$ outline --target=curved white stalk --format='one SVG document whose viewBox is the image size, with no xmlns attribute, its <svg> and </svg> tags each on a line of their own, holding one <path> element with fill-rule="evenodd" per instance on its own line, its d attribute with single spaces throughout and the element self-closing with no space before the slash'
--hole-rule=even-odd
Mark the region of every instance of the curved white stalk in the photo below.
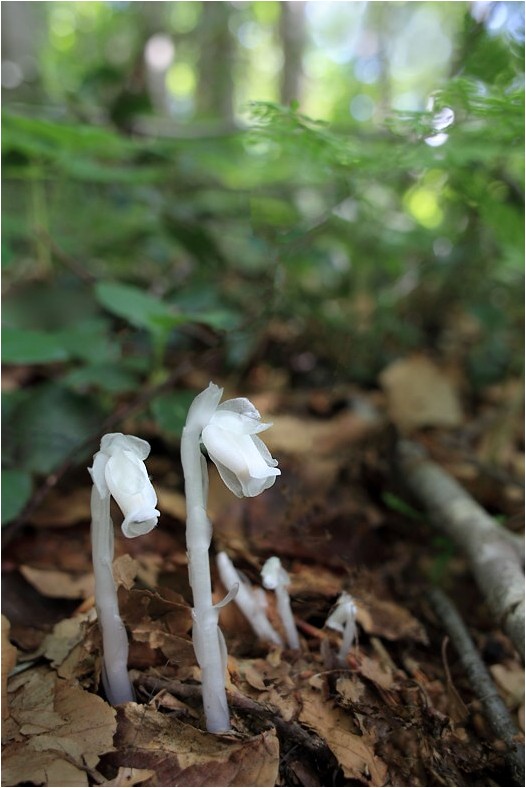
<svg viewBox="0 0 526 788">
<path fill-rule="evenodd" d="M 119 613 L 117 593 L 112 572 L 112 565 L 114 554 L 114 537 L 110 511 L 110 503 L 112 494 L 125 515 L 121 528 L 128 539 L 148 532 L 157 524 L 159 512 L 155 507 L 157 498 L 147 474 L 144 462 L 150 451 L 149 443 L 136 437 L 113 433 L 102 438 L 99 452 L 94 455 L 93 466 L 88 469 L 93 481 L 91 497 L 91 526 L 92 552 L 95 582 L 95 598 L 97 613 L 103 641 L 103 683 L 108 701 L 114 705 L 135 700 L 135 695 L 127 673 L 128 643 L 126 631 Z"/>
<path fill-rule="evenodd" d="M 128 675 L 127 667 L 129 646 L 126 631 L 119 613 L 117 593 L 112 572 L 112 565 L 114 554 L 114 545 L 113 526 L 110 515 L 110 496 L 101 497 L 95 484 L 93 486 L 91 496 L 92 521 L 91 526 L 92 552 L 95 581 L 95 599 L 98 619 L 103 641 L 103 667 L 102 676 L 103 684 L 108 701 L 114 705 L 135 700 L 134 691 Z"/>
<path fill-rule="evenodd" d="M 208 478 L 206 462 L 200 451 L 203 443 L 226 485 L 236 496 L 255 496 L 272 485 L 281 473 L 267 448 L 256 434 L 271 426 L 260 422 L 260 414 L 246 398 L 229 400 L 219 405 L 223 390 L 211 382 L 194 400 L 189 410 L 181 441 L 181 458 L 184 475 L 187 510 L 186 535 L 190 581 L 193 597 L 193 640 L 196 657 L 201 668 L 203 700 L 207 730 L 216 733 L 230 730 L 230 721 L 225 689 L 226 649 L 218 624 L 218 606 L 213 605 L 208 551 L 211 543 L 212 528 L 206 513 Z M 230 592 L 221 604 L 226 604 L 232 596 Z"/>
<path fill-rule="evenodd" d="M 338 652 L 337 658 L 340 665 L 346 666 L 346 658 L 351 648 L 357 637 L 356 612 L 357 614 L 356 606 L 351 595 L 346 592 L 342 592 L 336 603 L 336 607 L 326 620 L 325 626 L 343 633 L 342 643 Z"/>
<path fill-rule="evenodd" d="M 249 582 L 241 577 L 226 552 L 219 552 L 216 557 L 216 561 L 220 577 L 226 589 L 229 590 L 237 584 L 239 588 L 234 601 L 250 624 L 256 634 L 261 640 L 270 642 L 279 645 L 283 645 L 282 639 L 272 626 L 266 615 L 266 601 L 265 592 L 260 588 L 253 588 Z"/>
<path fill-rule="evenodd" d="M 276 555 L 266 560 L 261 572 L 264 587 L 275 591 L 278 611 L 282 621 L 288 644 L 291 649 L 299 650 L 300 646 L 299 637 L 291 608 L 290 599 L 287 589 L 289 582 L 289 577 L 287 572 L 283 568 L 280 560 Z"/>
<path fill-rule="evenodd" d="M 205 491 L 207 487 L 207 472 L 200 448 L 201 428 L 184 426 L 181 443 L 181 457 L 185 481 L 185 491 L 187 506 L 186 536 L 190 582 L 193 596 L 193 642 L 197 660 L 202 671 L 202 691 L 207 730 L 216 733 L 230 730 L 230 720 L 225 688 L 225 660 L 222 651 L 222 639 L 218 625 L 218 610 L 213 606 L 209 560 L 209 550 L 212 533 L 211 525 L 206 513 Z"/>
</svg>

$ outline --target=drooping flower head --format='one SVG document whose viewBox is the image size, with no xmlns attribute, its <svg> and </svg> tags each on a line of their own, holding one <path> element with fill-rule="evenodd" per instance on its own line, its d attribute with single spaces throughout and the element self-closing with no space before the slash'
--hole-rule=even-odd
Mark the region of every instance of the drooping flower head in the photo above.
<svg viewBox="0 0 526 788">
<path fill-rule="evenodd" d="M 274 484 L 276 477 L 282 473 L 277 467 L 277 460 L 273 459 L 269 451 L 257 434 L 273 426 L 269 423 L 262 423 L 260 414 L 251 402 L 245 398 L 230 399 L 219 405 L 223 390 L 211 382 L 208 387 L 196 397 L 188 413 L 187 426 L 200 428 L 201 440 L 225 484 L 238 497 L 254 497 Z"/>
<path fill-rule="evenodd" d="M 144 462 L 150 452 L 150 445 L 140 438 L 120 433 L 110 433 L 102 438 L 99 452 L 94 455 L 93 466 L 89 470 L 101 498 L 113 496 L 125 517 L 121 527 L 124 534 L 129 538 L 145 534 L 152 530 L 157 524 L 160 513 L 156 508 L 157 496 L 148 476 Z"/>
<path fill-rule="evenodd" d="M 353 599 L 351 595 L 344 591 L 341 594 L 334 609 L 325 622 L 325 626 L 340 632 L 344 631 L 345 627 L 349 621 L 355 622 L 357 610 Z"/>
</svg>

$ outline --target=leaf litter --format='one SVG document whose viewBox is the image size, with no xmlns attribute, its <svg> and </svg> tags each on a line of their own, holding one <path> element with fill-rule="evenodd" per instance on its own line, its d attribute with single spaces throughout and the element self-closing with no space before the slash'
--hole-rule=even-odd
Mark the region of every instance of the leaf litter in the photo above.
<svg viewBox="0 0 526 788">
<path fill-rule="evenodd" d="M 256 500 L 237 501 L 210 477 L 215 549 L 225 549 L 253 584 L 260 584 L 259 571 L 267 555 L 278 551 L 291 576 L 291 594 L 302 641 L 301 654 L 259 642 L 234 604 L 222 609 L 220 621 L 229 649 L 227 689 L 233 723 L 232 734 L 216 736 L 205 732 L 200 698 L 199 675 L 190 638 L 191 618 L 184 539 L 184 497 L 162 484 L 163 518 L 158 530 L 130 544 L 116 531 L 116 575 L 121 613 L 130 637 L 129 666 L 139 701 L 113 709 L 103 698 L 101 687 L 101 641 L 94 610 L 88 522 L 81 492 L 75 487 L 67 492 L 73 506 L 70 521 L 53 496 L 33 517 L 34 539 L 23 535 L 9 547 L 6 559 L 9 569 L 17 568 L 39 601 L 56 605 L 39 627 L 27 622 L 15 604 L 11 622 L 2 618 L 3 785 L 205 785 L 463 785 L 506 784 L 503 755 L 454 656 L 441 648 L 442 635 L 420 592 L 441 555 L 430 560 L 426 522 L 386 507 L 378 490 L 392 483 L 385 464 L 386 422 L 377 392 L 369 406 L 330 415 L 331 393 L 321 394 L 308 405 L 296 403 L 296 415 L 279 413 L 280 394 L 266 395 L 277 411 L 268 448 L 280 457 L 284 481 Z M 418 436 L 440 456 L 449 433 L 440 430 L 443 423 L 456 424 L 461 417 L 454 385 L 448 375 L 440 379 L 448 400 L 440 406 L 435 397 L 440 370 L 419 357 L 384 374 L 390 417 L 404 431 L 425 428 Z M 522 669 L 507 639 L 490 624 L 483 606 L 475 597 L 462 559 L 441 566 L 450 588 L 461 587 L 478 633 L 478 646 L 485 654 L 502 695 L 519 720 L 524 718 Z M 340 636 L 322 626 L 342 589 L 352 593 L 358 609 L 359 640 L 348 655 L 345 669 L 334 663 Z M 404 408 L 404 387 L 418 372 L 420 384 L 410 417 Z M 173 464 L 160 458 L 155 473 L 173 477 Z M 269 618 L 280 629 L 272 594 L 267 593 Z M 505 458 L 515 457 L 512 438 L 507 432 Z M 214 585 L 217 600 L 224 593 L 217 576 Z M 486 457 L 488 441 L 477 441 Z"/>
</svg>

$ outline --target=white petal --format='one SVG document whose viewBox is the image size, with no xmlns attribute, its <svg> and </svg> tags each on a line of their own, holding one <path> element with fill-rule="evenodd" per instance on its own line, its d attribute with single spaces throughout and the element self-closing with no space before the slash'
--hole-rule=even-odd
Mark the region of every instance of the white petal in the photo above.
<svg viewBox="0 0 526 788">
<path fill-rule="evenodd" d="M 219 408 L 213 415 L 210 421 L 211 424 L 233 432 L 233 433 L 251 435 L 265 430 L 269 428 L 272 424 L 263 424 L 257 419 L 227 410 L 222 410 Z"/>
<path fill-rule="evenodd" d="M 237 476 L 242 483 L 244 479 L 252 478 L 263 479 L 267 477 L 280 475 L 280 470 L 268 466 L 251 435 L 238 434 L 210 424 L 203 430 L 202 437 L 203 442 L 212 460 L 225 466 Z"/>
<path fill-rule="evenodd" d="M 101 498 L 105 498 L 110 495 L 110 493 L 105 476 L 105 471 L 108 458 L 103 452 L 99 451 L 94 455 L 92 467 L 88 469 L 94 484 Z"/>
<path fill-rule="evenodd" d="M 137 511 L 131 513 L 127 515 L 121 526 L 124 535 L 128 538 L 134 538 L 148 533 L 156 527 L 160 513 L 157 509 L 148 508 L 147 510 Z"/>
<path fill-rule="evenodd" d="M 268 559 L 262 567 L 261 574 L 264 587 L 268 589 L 276 589 L 279 584 L 288 583 L 289 579 L 288 575 L 282 567 L 279 557 L 273 556 Z"/>
<path fill-rule="evenodd" d="M 203 429 L 209 422 L 216 410 L 224 390 L 211 382 L 208 387 L 195 397 L 189 409 L 185 427 L 189 429 Z"/>
<path fill-rule="evenodd" d="M 218 461 L 214 459 L 214 464 L 215 464 L 222 480 L 228 489 L 232 492 L 239 498 L 245 497 L 244 496 L 243 488 L 237 476 Z"/>
<path fill-rule="evenodd" d="M 148 477 L 144 463 L 137 458 L 131 451 L 117 450 L 108 460 L 105 470 L 105 477 L 109 488 L 125 517 L 122 528 L 126 535 L 136 535 L 147 532 L 156 525 L 159 513 L 155 508 L 157 500 L 154 489 Z M 140 524 L 139 528 L 131 523 Z"/>
<path fill-rule="evenodd" d="M 261 417 L 259 412 L 248 398 L 241 397 L 227 400 L 217 407 L 219 411 L 227 410 L 259 421 Z"/>
<path fill-rule="evenodd" d="M 129 435 L 125 435 L 121 433 L 110 433 L 103 436 L 101 443 L 101 451 L 110 456 L 116 451 L 120 450 L 132 452 L 138 459 L 143 461 L 150 455 L 150 447 L 149 443 L 135 436 Z"/>
<path fill-rule="evenodd" d="M 256 435 L 251 435 L 252 439 L 256 447 L 264 460 L 269 466 L 274 467 L 278 466 L 278 461 L 271 456 L 270 452 L 264 442 Z M 277 475 L 281 475 L 281 471 L 279 471 Z"/>
</svg>

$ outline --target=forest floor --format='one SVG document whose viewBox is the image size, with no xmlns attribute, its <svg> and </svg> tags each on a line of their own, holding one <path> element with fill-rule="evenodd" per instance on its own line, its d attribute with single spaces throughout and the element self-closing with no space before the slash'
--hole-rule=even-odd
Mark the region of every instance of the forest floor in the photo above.
<svg viewBox="0 0 526 788">
<path fill-rule="evenodd" d="M 128 420 L 118 430 L 139 435 L 153 444 L 148 469 L 157 492 L 162 516 L 156 530 L 129 541 L 119 531 L 120 513 L 115 509 L 116 573 L 121 611 L 130 639 L 129 665 L 138 701 L 113 709 L 105 700 L 100 684 L 101 644 L 94 606 L 89 527 L 90 480 L 85 469 L 71 468 L 14 535 L 3 554 L 2 694 L 3 708 L 3 785 L 102 786 L 352 786 L 478 786 L 515 784 L 505 743 L 495 736 L 480 698 L 475 695 L 453 644 L 449 642 L 428 592 L 436 584 L 452 599 L 518 729 L 524 727 L 524 672 L 515 648 L 493 620 L 464 557 L 409 499 L 393 466 L 393 446 L 400 431 L 417 442 L 490 513 L 515 534 L 521 531 L 522 492 L 521 391 L 516 381 L 488 388 L 475 403 L 462 402 L 454 382 L 428 360 L 417 355 L 383 376 L 383 390 L 365 391 L 345 385 L 328 390 L 289 391 L 267 370 L 250 380 L 245 392 L 227 392 L 229 396 L 247 394 L 272 427 L 264 436 L 283 473 L 274 486 L 255 499 L 236 500 L 211 468 L 209 512 L 214 528 L 213 551 L 224 550 L 253 585 L 261 585 L 260 569 L 268 556 L 278 554 L 291 577 L 290 595 L 301 642 L 301 652 L 260 643 L 233 602 L 221 610 L 220 624 L 229 649 L 227 689 L 234 730 L 225 736 L 205 733 L 198 672 L 191 642 L 191 603 L 184 536 L 185 504 L 177 441 L 167 442 L 148 421 Z M 323 625 L 343 589 L 356 600 L 359 637 L 342 668 L 335 659 L 342 636 Z M 269 619 L 280 630 L 272 592 L 267 592 Z M 214 573 L 214 596 L 218 602 L 226 593 Z M 206 387 L 208 379 L 188 377 L 189 388 Z"/>
</svg>

